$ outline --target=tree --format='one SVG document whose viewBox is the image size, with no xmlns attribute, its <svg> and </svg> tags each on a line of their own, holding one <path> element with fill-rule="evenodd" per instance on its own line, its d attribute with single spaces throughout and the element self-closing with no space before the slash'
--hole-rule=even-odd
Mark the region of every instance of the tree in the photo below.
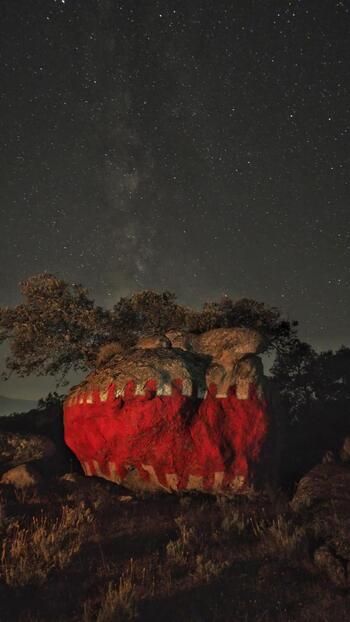
<svg viewBox="0 0 350 622">
<path fill-rule="evenodd" d="M 193 311 L 176 303 L 176 295 L 168 291 L 160 293 L 148 290 L 133 294 L 130 298 L 122 297 L 114 307 L 112 314 L 114 330 L 116 337 L 120 340 L 134 341 L 141 336 L 151 334 L 160 334 L 172 329 L 184 329 L 188 328 L 188 319 Z"/>
<path fill-rule="evenodd" d="M 328 403 L 335 402 L 350 402 L 350 348 L 343 346 L 334 352 L 332 351 L 321 352 L 316 360 L 314 368 L 314 374 L 317 379 L 317 383 L 315 382 L 314 392 L 317 399 Z"/>
<path fill-rule="evenodd" d="M 309 406 L 310 402 L 315 396 L 315 364 L 317 357 L 315 350 L 307 343 L 294 339 L 283 349 L 277 352 L 275 360 L 271 370 L 271 374 L 278 386 L 280 394 L 284 400 L 291 415 L 295 416 Z"/>
<path fill-rule="evenodd" d="M 304 416 L 309 411 L 313 410 L 320 405 L 330 408 L 331 404 L 350 403 L 350 349 L 343 346 L 336 352 L 330 351 L 318 353 L 308 344 L 295 339 L 283 350 L 278 352 L 271 370 L 271 374 L 279 386 L 279 390 L 287 405 L 289 412 L 297 418 Z"/>
<path fill-rule="evenodd" d="M 111 330 L 111 314 L 96 305 L 88 296 L 87 290 L 78 284 L 70 284 L 47 273 L 33 276 L 20 284 L 20 290 L 25 301 L 13 308 L 1 308 L 0 313 L 0 343 L 8 340 L 10 348 L 10 355 L 6 360 L 7 373 L 2 376 L 7 378 L 13 371 L 22 377 L 32 374 L 40 375 L 65 376 L 70 369 L 85 370 L 92 366 L 100 346 L 108 340 Z"/>
<path fill-rule="evenodd" d="M 268 349 L 274 348 L 278 350 L 286 348 L 296 337 L 296 329 L 298 322 L 290 322 L 283 318 L 280 311 L 276 307 L 271 307 L 255 300 L 243 298 L 235 302 L 230 298 L 225 296 L 218 302 L 205 302 L 202 309 L 199 313 L 193 313 L 189 321 L 191 328 L 196 332 L 203 332 L 212 328 L 233 327 L 246 327 L 256 329 L 265 337 Z"/>
<path fill-rule="evenodd" d="M 44 273 L 32 277 L 20 284 L 20 290 L 24 300 L 13 308 L 0 308 L 0 344 L 8 340 L 10 347 L 10 355 L 5 362 L 7 370 L 3 378 L 14 372 L 21 376 L 33 374 L 57 376 L 62 379 L 70 369 L 85 371 L 95 366 L 102 346 L 119 343 L 124 348 L 132 347 L 141 336 L 165 333 L 172 329 L 201 333 L 212 328 L 245 326 L 257 329 L 265 336 L 268 346 L 283 350 L 295 339 L 296 323 L 291 323 L 283 319 L 279 310 L 253 300 L 243 299 L 236 302 L 227 297 L 218 302 L 205 303 L 199 312 L 177 303 L 175 294 L 168 291 L 163 292 L 145 291 L 120 299 L 110 311 L 95 305 L 87 290 L 79 284 L 71 284 L 50 274 Z M 116 351 L 111 346 L 111 353 Z"/>
</svg>

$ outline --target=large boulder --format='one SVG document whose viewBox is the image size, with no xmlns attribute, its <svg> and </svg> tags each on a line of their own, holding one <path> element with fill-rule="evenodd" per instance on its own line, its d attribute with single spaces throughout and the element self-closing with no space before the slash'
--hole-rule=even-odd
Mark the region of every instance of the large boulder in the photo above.
<svg viewBox="0 0 350 622">
<path fill-rule="evenodd" d="M 132 350 L 126 353 L 119 350 L 70 393 L 64 407 L 65 438 L 68 445 L 78 457 L 86 474 L 101 476 L 134 489 L 163 490 L 197 490 L 234 492 L 246 490 L 255 482 L 257 472 L 263 470 L 274 416 L 266 400 L 267 379 L 263 376 L 262 362 L 256 354 L 263 349 L 263 340 L 257 331 L 245 329 L 216 329 L 200 335 L 178 333 L 144 339 Z"/>
<path fill-rule="evenodd" d="M 15 466 L 25 463 L 39 460 L 53 456 L 55 452 L 55 444 L 45 436 L 30 434 L 22 434 L 0 431 L 0 468 L 2 471 Z"/>
</svg>

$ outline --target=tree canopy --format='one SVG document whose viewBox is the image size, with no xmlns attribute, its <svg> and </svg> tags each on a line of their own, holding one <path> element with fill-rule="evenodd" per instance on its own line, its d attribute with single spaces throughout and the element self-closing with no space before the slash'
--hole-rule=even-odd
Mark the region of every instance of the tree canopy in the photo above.
<svg viewBox="0 0 350 622">
<path fill-rule="evenodd" d="M 0 344 L 8 340 L 10 353 L 6 360 L 7 375 L 14 372 L 23 377 L 33 373 L 37 375 L 64 375 L 71 369 L 87 369 L 92 365 L 98 349 L 108 338 L 110 330 L 110 314 L 97 305 L 89 298 L 87 290 L 78 284 L 70 284 L 49 274 L 38 274 L 20 283 L 20 290 L 24 300 L 14 308 L 0 308 Z"/>
<path fill-rule="evenodd" d="M 263 334 L 271 348 L 283 351 L 296 339 L 296 322 L 291 323 L 284 318 L 278 309 L 250 299 L 233 300 L 226 296 L 217 302 L 206 302 L 200 311 L 179 304 L 174 293 L 167 291 L 160 293 L 147 290 L 120 299 L 112 309 L 105 309 L 95 304 L 87 289 L 80 284 L 70 283 L 51 274 L 44 273 L 33 276 L 20 284 L 20 292 L 24 301 L 12 308 L 0 308 L 0 343 L 8 342 L 10 353 L 6 360 L 6 368 L 3 378 L 14 372 L 23 377 L 30 374 L 64 377 L 70 370 L 87 370 L 94 367 L 101 346 L 118 341 L 125 347 L 131 346 L 142 336 L 162 333 L 174 329 L 201 333 L 213 328 L 242 326 L 255 328 Z"/>
<path fill-rule="evenodd" d="M 350 348 L 343 346 L 336 351 L 327 351 L 318 353 L 308 344 L 297 339 L 290 342 L 283 350 L 278 352 L 271 370 L 272 375 L 279 386 L 279 391 L 282 396 L 291 415 L 297 418 L 307 410 L 311 411 L 319 404 L 329 408 L 334 404 L 342 402 L 349 404 L 350 398 Z"/>
</svg>

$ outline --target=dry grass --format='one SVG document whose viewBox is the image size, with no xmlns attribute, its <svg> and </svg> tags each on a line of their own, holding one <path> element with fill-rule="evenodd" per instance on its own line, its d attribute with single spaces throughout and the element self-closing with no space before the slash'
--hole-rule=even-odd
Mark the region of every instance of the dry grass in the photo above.
<svg viewBox="0 0 350 622">
<path fill-rule="evenodd" d="M 202 583 L 209 583 L 213 580 L 217 579 L 222 573 L 229 565 L 228 561 L 219 562 L 209 558 L 202 554 L 196 555 L 195 570 L 192 575 L 197 582 Z"/>
<path fill-rule="evenodd" d="M 93 530 L 94 516 L 84 503 L 80 503 L 77 507 L 73 508 L 63 505 L 60 517 L 53 520 L 44 515 L 32 519 L 28 526 L 23 526 L 18 520 L 11 522 L 7 527 L 2 544 L 1 561 L 1 576 L 7 585 L 14 585 L 41 584 L 45 581 L 52 570 L 63 570 L 69 565 L 74 557 L 89 538 Z"/>
<path fill-rule="evenodd" d="M 120 577 L 118 583 L 109 582 L 106 589 L 102 594 L 100 600 L 100 604 L 97 609 L 88 602 L 84 604 L 82 622 L 130 622 L 137 619 L 138 612 L 137 607 L 137 599 L 138 601 L 136 580 L 134 574 L 134 569 L 133 562 L 131 559 L 129 567 Z"/>
<path fill-rule="evenodd" d="M 236 509 L 235 508 L 226 509 L 221 525 L 223 531 L 230 534 L 231 536 L 235 535 L 240 536 L 249 528 L 249 520 Z"/>
<path fill-rule="evenodd" d="M 241 500 L 219 500 L 191 495 L 183 499 L 173 496 L 153 498 L 136 498 L 129 504 L 118 500 L 118 495 L 101 495 L 100 486 L 91 480 L 88 495 L 82 487 L 73 496 L 72 487 L 63 488 L 52 499 L 45 495 L 42 503 L 33 504 L 29 499 L 24 507 L 10 495 L 4 501 L 3 540 L 1 564 L 0 595 L 5 607 L 0 616 L 1 622 L 173 622 L 188 620 L 195 622 L 266 622 L 310 622 L 314 620 L 331 621 L 331 584 L 326 586 L 320 572 L 320 579 L 305 546 L 307 542 L 305 529 L 288 513 L 277 515 L 253 502 Z M 337 604 L 337 615 L 350 620 L 350 597 Z M 324 612 L 315 604 L 318 592 L 323 594 Z"/>
<path fill-rule="evenodd" d="M 280 515 L 273 521 L 271 525 L 262 530 L 262 544 L 266 551 L 284 558 L 289 558 L 298 554 L 304 553 L 307 549 L 307 535 L 304 527 L 295 525 L 292 520 Z"/>
<path fill-rule="evenodd" d="M 187 523 L 183 516 L 180 516 L 175 519 L 175 523 L 179 531 L 179 537 L 175 540 L 170 540 L 166 547 L 166 552 L 168 557 L 174 564 L 181 565 L 186 564 L 196 538 L 195 529 Z"/>
</svg>

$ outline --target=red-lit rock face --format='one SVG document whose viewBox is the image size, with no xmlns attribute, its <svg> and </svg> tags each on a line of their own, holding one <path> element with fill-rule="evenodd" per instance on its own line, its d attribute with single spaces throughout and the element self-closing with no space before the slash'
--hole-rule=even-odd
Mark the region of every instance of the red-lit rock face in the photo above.
<svg viewBox="0 0 350 622">
<path fill-rule="evenodd" d="M 269 417 L 257 375 L 258 357 L 240 358 L 233 369 L 224 367 L 218 358 L 177 349 L 153 348 L 139 348 L 127 355 L 117 354 L 107 366 L 93 373 L 84 384 L 77 388 L 66 401 L 64 412 L 66 442 L 79 459 L 87 475 L 96 475 L 135 488 L 172 491 L 196 489 L 211 492 L 242 492 L 252 483 L 262 460 L 262 454 L 269 432 Z M 229 351 L 226 357 L 220 352 L 220 360 L 235 359 Z"/>
<path fill-rule="evenodd" d="M 65 405 L 65 436 L 67 444 L 78 457 L 87 475 L 98 475 L 116 482 L 121 482 L 126 479 L 130 470 L 137 471 L 132 474 L 151 487 L 180 490 L 197 488 L 212 491 L 224 488 L 239 489 L 249 484 L 254 466 L 258 464 L 262 447 L 268 431 L 268 421 L 265 404 L 258 398 L 252 385 L 248 399 L 239 400 L 233 391 L 225 398 L 216 397 L 216 386 L 212 385 L 205 399 L 195 399 L 182 395 L 178 389 L 181 382 L 174 386 L 172 396 L 156 395 L 152 381 L 145 396 L 135 396 L 133 382 L 127 386 L 123 397 L 115 398 L 115 386 L 111 385 L 106 396 L 97 391 L 90 394 L 83 393 Z"/>
</svg>

